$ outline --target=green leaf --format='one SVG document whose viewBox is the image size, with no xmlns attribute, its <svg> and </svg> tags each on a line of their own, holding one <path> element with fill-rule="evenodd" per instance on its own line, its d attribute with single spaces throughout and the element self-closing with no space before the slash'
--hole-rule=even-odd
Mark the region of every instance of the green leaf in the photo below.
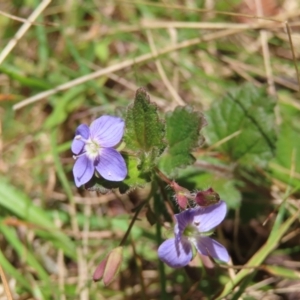
<svg viewBox="0 0 300 300">
<path fill-rule="evenodd" d="M 139 168 L 139 161 L 136 157 L 130 156 L 125 156 L 124 158 L 126 162 L 128 171 L 128 175 L 123 182 L 125 184 L 129 186 L 134 188 L 139 186 L 143 186 L 146 183 L 150 181 L 150 174 L 142 172 Z"/>
<path fill-rule="evenodd" d="M 172 112 L 167 113 L 166 118 L 166 138 L 168 145 L 164 152 L 159 159 L 159 166 L 162 172 L 171 177 L 175 175 L 177 168 L 183 168 L 194 163 L 195 159 L 191 152 L 200 146 L 203 142 L 203 138 L 200 131 L 205 124 L 205 119 L 201 113 L 193 110 L 193 108 L 189 106 L 178 107 Z"/>
<path fill-rule="evenodd" d="M 278 179 L 286 183 L 294 185 L 298 185 L 300 180 L 300 160 L 298 159 L 300 154 L 300 132 L 289 123 L 284 123 L 281 127 L 279 134 L 279 139 L 278 139 L 276 155 L 275 159 L 270 163 L 270 167 L 274 176 Z"/>
<path fill-rule="evenodd" d="M 126 131 L 124 137 L 126 144 L 126 148 L 133 151 L 138 152 L 142 151 L 147 153 L 153 151 L 154 148 L 160 151 L 163 150 L 164 146 L 163 140 L 164 134 L 164 125 L 159 118 L 156 105 L 150 102 L 150 98 L 145 89 L 146 88 L 139 88 L 136 93 L 134 103 L 128 107 L 126 119 Z"/>
<path fill-rule="evenodd" d="M 267 163 L 274 155 L 275 151 L 276 133 L 274 110 L 275 103 L 273 99 L 267 96 L 264 90 L 258 89 L 250 84 L 246 84 L 240 88 L 235 89 L 230 92 L 223 98 L 221 102 L 217 101 L 206 114 L 208 125 L 205 130 L 205 135 L 210 145 L 223 141 L 218 148 L 221 152 L 227 155 L 233 162 L 237 162 L 241 165 L 249 167 L 259 166 L 264 167 Z M 224 141 L 227 137 L 228 141 Z"/>
</svg>

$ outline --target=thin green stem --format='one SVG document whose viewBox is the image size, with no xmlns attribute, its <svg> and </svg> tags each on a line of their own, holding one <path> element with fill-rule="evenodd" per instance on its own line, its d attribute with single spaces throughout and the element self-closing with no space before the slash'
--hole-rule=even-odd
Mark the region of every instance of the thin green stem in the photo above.
<svg viewBox="0 0 300 300">
<path fill-rule="evenodd" d="M 160 216 L 161 208 L 163 204 L 163 202 L 161 198 L 157 192 L 154 196 L 154 209 L 157 220 L 156 225 L 156 237 L 157 245 L 159 246 L 162 242 L 161 226 L 160 221 Z M 158 269 L 160 276 L 160 283 L 161 289 L 160 298 L 163 300 L 167 299 L 166 284 L 165 266 L 163 262 L 159 260 L 158 263 Z"/>
<path fill-rule="evenodd" d="M 135 259 L 136 259 L 136 263 L 138 271 L 138 276 L 140 277 L 141 289 L 141 300 L 145 300 L 147 299 L 147 295 L 146 290 L 144 279 L 142 271 L 142 262 L 136 250 L 135 244 L 133 239 L 131 237 L 131 243 Z"/>
<path fill-rule="evenodd" d="M 123 246 L 126 242 L 129 235 L 134 224 L 137 219 L 138 215 L 142 209 L 149 200 L 148 199 L 144 201 L 137 207 L 134 215 L 126 232 L 119 245 L 119 246 Z"/>
</svg>

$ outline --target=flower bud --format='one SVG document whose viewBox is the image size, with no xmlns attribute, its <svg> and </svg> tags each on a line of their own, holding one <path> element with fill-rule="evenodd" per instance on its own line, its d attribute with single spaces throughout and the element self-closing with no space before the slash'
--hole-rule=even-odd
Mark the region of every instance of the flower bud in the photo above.
<svg viewBox="0 0 300 300">
<path fill-rule="evenodd" d="M 107 261 L 107 258 L 109 257 L 105 257 L 105 259 L 103 259 L 97 267 L 93 275 L 93 280 L 96 282 L 102 279 L 104 272 Z"/>
<path fill-rule="evenodd" d="M 170 185 L 172 189 L 173 189 L 175 193 L 175 197 L 178 204 L 181 209 L 186 209 L 186 208 L 188 204 L 188 197 L 191 197 L 190 193 L 187 189 L 182 187 L 179 185 L 174 181 L 172 181 L 172 183 Z"/>
<path fill-rule="evenodd" d="M 105 286 L 109 285 L 115 278 L 116 276 L 119 272 L 123 258 L 123 247 L 118 247 L 114 249 L 113 249 L 108 256 L 107 262 L 105 268 L 103 276 L 103 282 Z"/>
<path fill-rule="evenodd" d="M 203 206 L 205 207 L 214 204 L 218 203 L 220 201 L 220 197 L 218 193 L 217 193 L 211 188 L 208 189 L 204 191 L 201 191 L 197 192 L 195 199 L 195 201 L 199 206 Z"/>
<path fill-rule="evenodd" d="M 121 247 L 114 248 L 98 266 L 95 271 L 93 275 L 93 279 L 94 281 L 98 281 L 102 279 L 105 286 L 109 285 L 115 278 L 116 276 L 119 272 L 121 265 L 123 257 L 123 247 L 119 246 Z"/>
<path fill-rule="evenodd" d="M 177 195 L 176 193 L 176 197 L 175 195 L 178 204 L 181 209 L 186 209 L 187 205 L 188 205 L 188 201 L 187 197 L 183 194 L 178 193 Z"/>
</svg>

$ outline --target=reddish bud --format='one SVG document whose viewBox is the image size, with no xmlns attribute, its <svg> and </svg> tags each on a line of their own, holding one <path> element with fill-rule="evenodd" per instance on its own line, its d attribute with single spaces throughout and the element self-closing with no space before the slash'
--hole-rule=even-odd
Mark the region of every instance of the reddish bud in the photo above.
<svg viewBox="0 0 300 300">
<path fill-rule="evenodd" d="M 219 202 L 220 201 L 220 197 L 218 193 L 217 193 L 211 188 L 208 189 L 204 191 L 200 191 L 196 194 L 195 201 L 199 206 L 208 206 Z"/>
<path fill-rule="evenodd" d="M 108 256 L 107 262 L 106 265 L 103 276 L 103 282 L 105 286 L 109 285 L 115 278 L 116 276 L 119 272 L 123 258 L 123 247 L 118 247 L 114 249 L 113 249 Z"/>
<path fill-rule="evenodd" d="M 104 272 L 108 257 L 104 258 L 106 259 L 103 259 L 97 267 L 93 275 L 93 279 L 95 282 L 101 280 L 103 276 Z"/>
<path fill-rule="evenodd" d="M 105 286 L 109 285 L 115 278 L 118 273 L 120 269 L 123 257 L 122 253 L 123 249 L 122 247 L 117 247 L 112 250 L 101 262 L 97 267 L 93 275 L 93 279 L 94 281 L 98 281 L 102 279 L 103 277 L 103 282 Z"/>
<path fill-rule="evenodd" d="M 186 189 L 177 184 L 175 181 L 172 181 L 172 182 L 170 185 L 172 189 L 173 189 L 175 193 L 175 197 L 180 208 L 185 210 L 188 204 L 188 198 L 191 197 L 190 192 Z"/>
<path fill-rule="evenodd" d="M 178 204 L 181 209 L 186 209 L 186 208 L 188 204 L 188 200 L 186 196 L 182 194 L 178 193 L 180 194 L 176 194 L 176 197 L 175 195 Z"/>
</svg>

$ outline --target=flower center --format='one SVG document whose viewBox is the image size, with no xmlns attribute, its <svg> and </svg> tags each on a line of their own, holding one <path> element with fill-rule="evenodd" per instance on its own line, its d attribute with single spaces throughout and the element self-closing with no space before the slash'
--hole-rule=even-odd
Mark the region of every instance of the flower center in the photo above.
<svg viewBox="0 0 300 300">
<path fill-rule="evenodd" d="M 193 225 L 189 225 L 184 229 L 183 234 L 183 235 L 189 238 L 192 237 L 198 236 L 200 234 L 198 230 Z"/>
<path fill-rule="evenodd" d="M 86 154 L 90 159 L 94 159 L 98 157 L 99 156 L 99 152 L 101 148 L 101 147 L 96 141 L 89 139 L 86 142 L 85 146 Z"/>
<path fill-rule="evenodd" d="M 200 225 L 197 223 L 191 223 L 193 224 L 189 224 L 184 230 L 182 235 L 188 238 L 189 239 L 199 238 L 201 236 L 208 236 L 212 235 L 213 231 L 201 232 L 199 230 L 196 226 Z"/>
</svg>

